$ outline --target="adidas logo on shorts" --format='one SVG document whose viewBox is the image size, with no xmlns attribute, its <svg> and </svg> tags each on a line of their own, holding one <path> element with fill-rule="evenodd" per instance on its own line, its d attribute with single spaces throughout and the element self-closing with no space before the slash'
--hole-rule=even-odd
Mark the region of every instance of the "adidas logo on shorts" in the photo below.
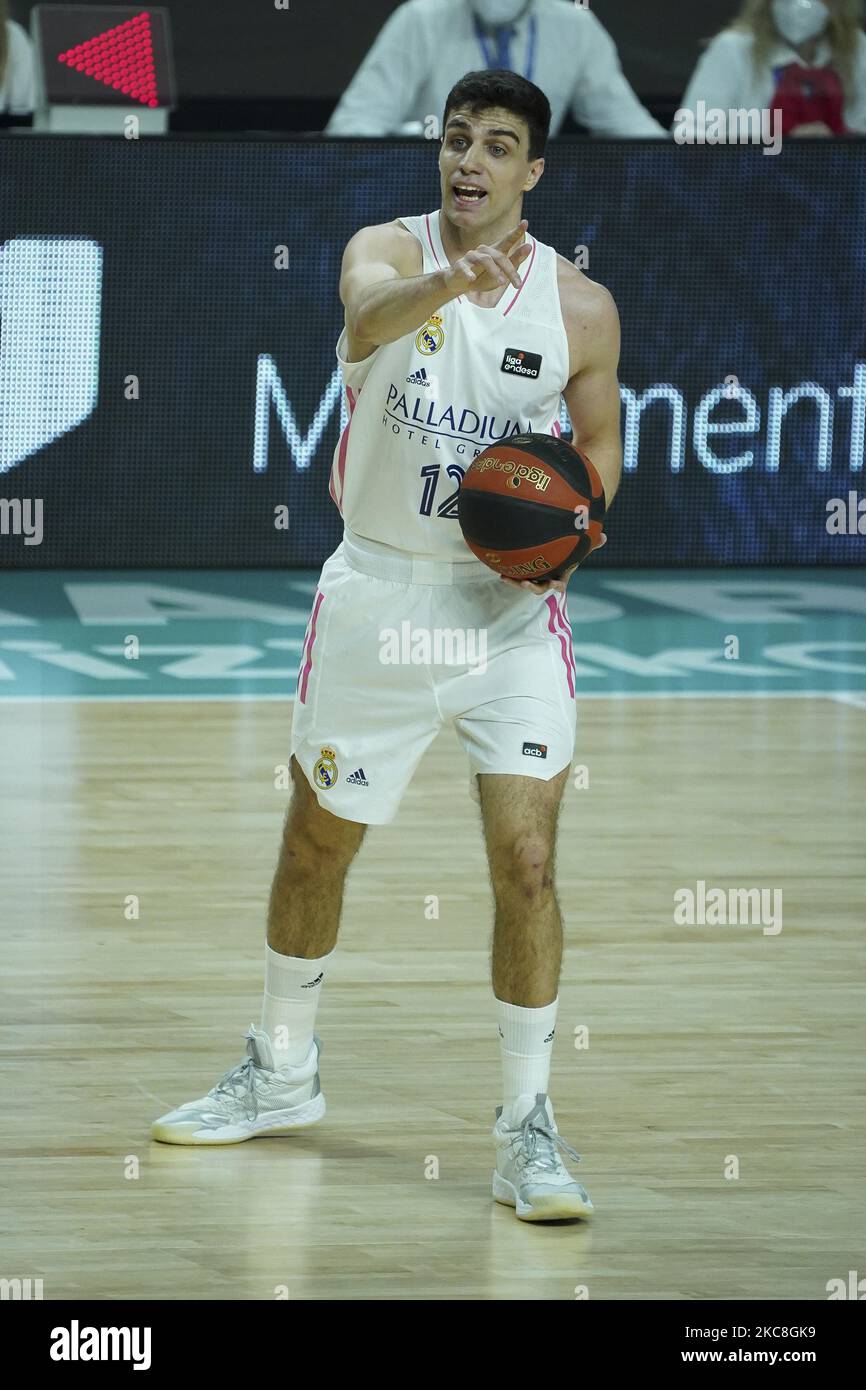
<svg viewBox="0 0 866 1390">
<path fill-rule="evenodd" d="M 353 784 L 368 787 L 369 783 L 366 778 L 363 769 L 360 768 L 346 778 L 347 782 Z"/>
</svg>

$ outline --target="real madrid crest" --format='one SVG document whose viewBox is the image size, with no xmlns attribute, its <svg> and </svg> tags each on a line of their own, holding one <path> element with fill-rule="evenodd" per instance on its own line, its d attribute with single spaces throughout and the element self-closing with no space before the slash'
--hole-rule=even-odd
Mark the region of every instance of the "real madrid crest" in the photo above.
<svg viewBox="0 0 866 1390">
<path fill-rule="evenodd" d="M 416 334 L 415 341 L 415 348 L 424 355 L 433 355 L 441 348 L 444 342 L 444 336 L 443 319 L 434 313 Z"/>
<path fill-rule="evenodd" d="M 323 789 L 329 789 L 338 781 L 338 774 L 334 751 L 324 746 L 321 751 L 321 756 L 316 762 L 313 770 L 314 780 L 317 786 Z"/>
</svg>

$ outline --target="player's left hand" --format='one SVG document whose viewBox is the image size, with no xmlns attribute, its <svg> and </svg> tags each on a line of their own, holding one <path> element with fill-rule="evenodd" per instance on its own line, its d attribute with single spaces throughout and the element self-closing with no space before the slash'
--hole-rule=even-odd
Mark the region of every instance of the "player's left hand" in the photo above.
<svg viewBox="0 0 866 1390">
<path fill-rule="evenodd" d="M 538 581 L 527 580 L 519 581 L 503 575 L 499 575 L 501 579 L 508 584 L 539 594 L 543 594 L 552 591 L 565 593 L 570 577 L 580 565 L 576 564 L 567 569 L 560 578 L 543 583 Z M 607 542 L 607 535 L 602 532 L 598 545 L 594 546 L 591 553 L 600 548 Z"/>
</svg>

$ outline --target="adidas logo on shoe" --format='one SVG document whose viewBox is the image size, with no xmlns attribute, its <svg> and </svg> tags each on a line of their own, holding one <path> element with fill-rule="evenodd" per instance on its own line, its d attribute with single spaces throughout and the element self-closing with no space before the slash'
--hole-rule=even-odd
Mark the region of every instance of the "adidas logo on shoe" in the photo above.
<svg viewBox="0 0 866 1390">
<path fill-rule="evenodd" d="M 365 776 L 363 769 L 359 768 L 353 773 L 346 777 L 347 782 L 353 784 L 368 787 L 369 783 Z"/>
</svg>

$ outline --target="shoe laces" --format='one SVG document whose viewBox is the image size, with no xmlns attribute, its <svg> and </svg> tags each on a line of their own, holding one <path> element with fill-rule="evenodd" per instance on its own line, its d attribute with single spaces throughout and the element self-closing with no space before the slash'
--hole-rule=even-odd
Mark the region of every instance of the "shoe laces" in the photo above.
<svg viewBox="0 0 866 1390">
<path fill-rule="evenodd" d="M 522 1149 L 522 1166 L 533 1165 L 545 1171 L 557 1172 L 562 1164 L 557 1150 L 557 1146 L 579 1162 L 581 1157 L 562 1137 L 557 1131 L 532 1119 L 531 1114 L 514 1130 L 517 1137 L 514 1142 L 519 1143 Z"/>
<path fill-rule="evenodd" d="M 252 1057 L 248 1057 L 228 1070 L 216 1084 L 210 1094 L 216 1097 L 223 1095 L 241 1102 L 248 1117 L 253 1120 L 258 1114 L 258 1103 L 255 1086 L 257 1068 Z"/>
</svg>

